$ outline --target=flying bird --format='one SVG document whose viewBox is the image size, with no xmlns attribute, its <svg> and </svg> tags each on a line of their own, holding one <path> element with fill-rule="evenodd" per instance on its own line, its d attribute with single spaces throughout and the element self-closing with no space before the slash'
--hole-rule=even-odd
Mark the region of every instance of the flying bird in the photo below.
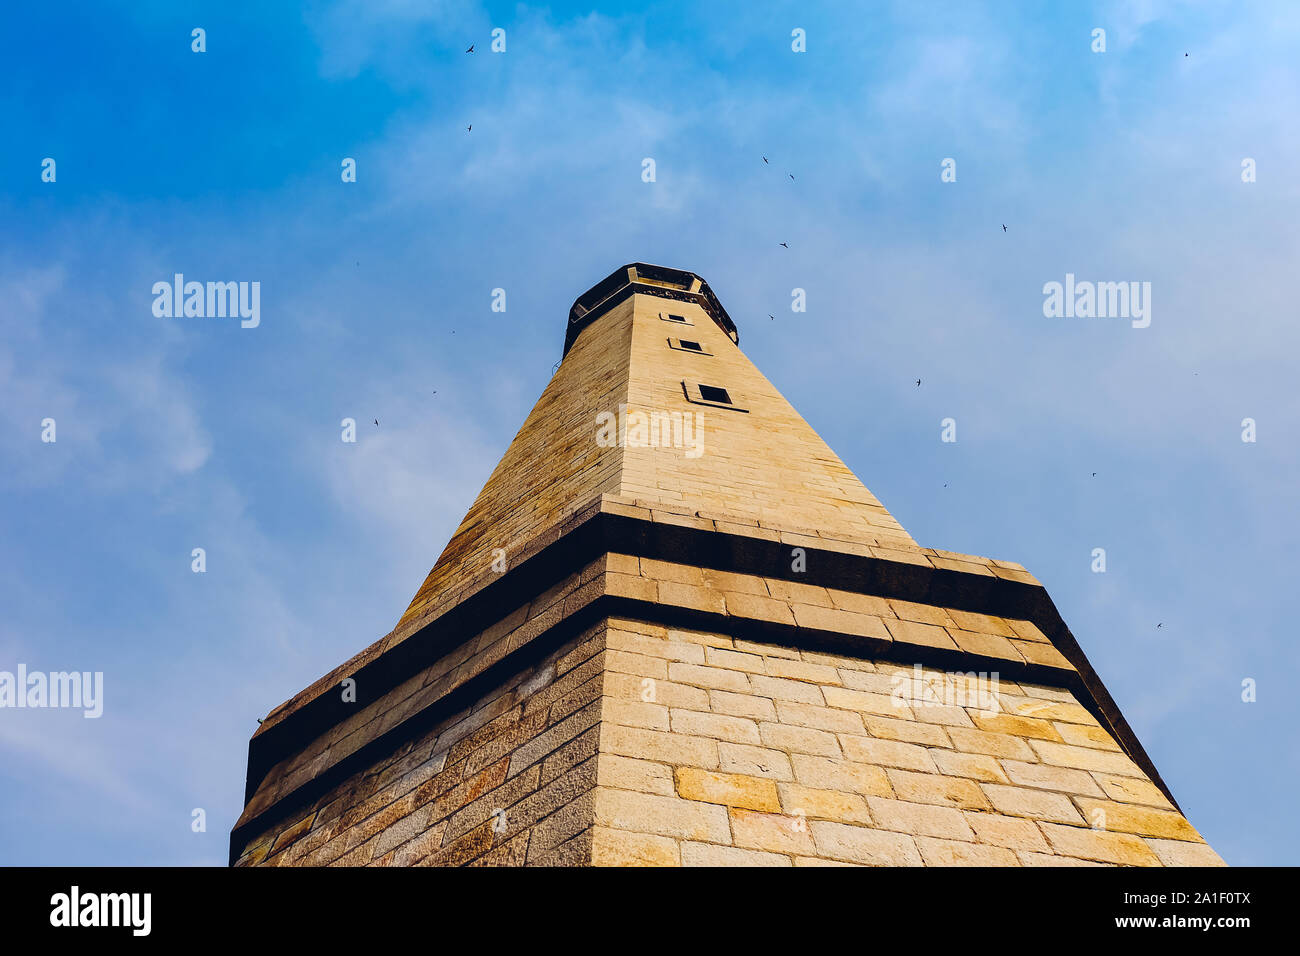
<svg viewBox="0 0 1300 956">
<path fill-rule="evenodd" d="M 770 314 L 769 313 L 769 318 L 770 320 L 774 320 L 774 315 Z"/>
<path fill-rule="evenodd" d="M 918 388 L 920 386 L 922 382 L 920 378 L 918 378 L 915 383 Z"/>
<path fill-rule="evenodd" d="M 792 175 L 794 174 L 788 174 L 792 181 L 796 178 Z"/>
<path fill-rule="evenodd" d="M 1162 628 L 1163 625 L 1162 622 L 1157 624 L 1157 629 Z"/>
<path fill-rule="evenodd" d="M 471 44 L 467 50 L 466 49 L 465 53 L 469 54 L 474 52 L 475 49 L 474 44 Z"/>
<path fill-rule="evenodd" d="M 1092 475 L 1092 477 L 1096 477 L 1097 473 L 1095 472 L 1093 472 Z"/>
<path fill-rule="evenodd" d="M 1007 227 L 1006 224 L 1002 224 L 1002 226 L 1004 233 L 1007 231 Z"/>
<path fill-rule="evenodd" d="M 373 420 L 375 425 L 377 428 L 379 424 L 377 418 Z"/>
<path fill-rule="evenodd" d="M 769 162 L 766 156 L 762 156 L 762 160 L 765 164 L 769 164 Z"/>
<path fill-rule="evenodd" d="M 467 132 L 470 131 L 472 131 L 472 125 L 471 123 L 468 127 L 467 125 Z"/>
<path fill-rule="evenodd" d="M 781 242 L 780 245 L 788 249 L 789 248 L 787 243 L 785 242 Z"/>
</svg>

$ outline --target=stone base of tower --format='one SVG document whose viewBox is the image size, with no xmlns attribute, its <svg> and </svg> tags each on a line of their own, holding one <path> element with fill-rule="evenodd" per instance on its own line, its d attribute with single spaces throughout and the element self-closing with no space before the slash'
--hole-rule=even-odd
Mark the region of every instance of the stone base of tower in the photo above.
<svg viewBox="0 0 1300 956">
<path fill-rule="evenodd" d="M 392 751 L 377 756 L 372 763 L 246 842 L 236 865 L 344 866 L 579 865 L 591 862 L 592 797 L 596 783 L 604 672 L 604 626 L 574 638 Z"/>
<path fill-rule="evenodd" d="M 1180 812 L 1035 580 L 1016 565 L 918 548 L 907 562 L 848 542 L 754 528 L 745 535 L 730 521 L 644 510 L 606 496 L 539 539 L 510 572 L 465 588 L 452 602 L 391 635 L 271 714 L 250 749 L 249 800 L 231 839 L 234 865 L 1199 865 L 1222 863 Z M 337 688 L 346 677 L 357 681 L 358 703 L 342 703 Z M 807 570 L 790 571 L 790 546 L 797 537 Z"/>
</svg>

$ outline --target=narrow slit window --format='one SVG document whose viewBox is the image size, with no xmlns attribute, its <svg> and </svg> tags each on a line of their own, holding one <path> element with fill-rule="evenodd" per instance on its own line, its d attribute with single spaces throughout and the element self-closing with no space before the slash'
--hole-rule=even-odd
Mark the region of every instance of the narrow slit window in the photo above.
<svg viewBox="0 0 1300 956">
<path fill-rule="evenodd" d="M 701 405 L 744 413 L 748 413 L 749 409 L 742 407 L 727 388 L 719 386 L 702 384 L 690 381 L 683 381 L 682 386 L 686 400 L 691 403 Z"/>
<path fill-rule="evenodd" d="M 698 341 L 684 340 L 673 337 L 669 337 L 667 341 L 670 347 L 675 350 L 686 351 L 695 354 L 708 356 L 713 354 Z"/>
<path fill-rule="evenodd" d="M 712 352 L 706 349 L 702 342 L 696 342 L 688 338 L 674 338 L 668 335 L 668 345 L 669 349 L 675 349 L 681 352 L 689 352 L 693 355 L 712 355 Z"/>
<path fill-rule="evenodd" d="M 664 312 L 658 313 L 662 320 L 681 325 L 693 326 L 694 324 L 690 319 L 683 315 Z"/>
</svg>

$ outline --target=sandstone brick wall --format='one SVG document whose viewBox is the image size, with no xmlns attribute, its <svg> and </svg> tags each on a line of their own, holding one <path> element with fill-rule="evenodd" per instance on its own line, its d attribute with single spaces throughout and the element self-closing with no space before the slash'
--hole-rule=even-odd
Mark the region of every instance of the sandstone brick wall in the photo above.
<svg viewBox="0 0 1300 956">
<path fill-rule="evenodd" d="M 403 616 L 399 627 L 433 605 L 460 583 L 490 570 L 494 548 L 505 549 L 510 559 L 532 538 L 574 510 L 598 498 L 602 492 L 618 493 L 623 458 L 618 447 L 602 447 L 596 443 L 596 413 L 603 409 L 613 409 L 626 400 L 632 311 L 631 299 L 612 310 L 581 335 L 549 383 Z"/>
<path fill-rule="evenodd" d="M 1193 865 L 1222 863 L 1193 828 L 1067 690 L 1001 680 L 991 685 L 926 670 L 937 703 L 912 684 L 917 670 L 901 664 L 796 649 L 618 618 L 592 628 L 484 696 L 470 711 L 454 715 L 249 842 L 237 865 L 1096 865 Z"/>
<path fill-rule="evenodd" d="M 621 486 L 623 496 L 666 505 L 685 503 L 699 510 L 758 519 L 789 530 L 811 529 L 831 535 L 904 548 L 916 547 L 906 531 L 701 307 L 692 303 L 674 303 L 652 296 L 636 294 L 631 340 L 627 402 L 636 409 L 702 415 L 704 454 L 689 458 L 686 448 L 626 448 Z M 687 402 L 682 386 L 683 379 L 725 388 L 743 412 Z M 669 336 L 698 341 L 711 355 L 703 355 L 669 347 Z M 688 327 L 660 319 L 661 311 L 682 315 L 694 324 Z M 601 319 L 582 335 L 604 334 Z"/>
<path fill-rule="evenodd" d="M 270 769 L 245 806 L 239 825 L 258 816 L 338 762 L 354 758 L 394 728 L 477 679 L 508 656 L 533 643 L 566 618 L 580 612 L 602 593 L 610 556 L 606 555 L 558 581 L 545 591 L 510 609 L 500 608 L 500 617 L 397 685 L 367 698 L 365 693 L 347 717 L 335 723 L 316 738 L 302 743 Z M 255 741 L 308 699 L 339 694 L 342 680 L 355 674 L 358 657 L 319 680 L 267 717 L 260 727 Z M 368 687 L 370 683 L 362 676 L 359 680 Z"/>
<path fill-rule="evenodd" d="M 483 696 L 472 709 L 456 714 L 331 790 L 308 809 L 296 813 L 250 841 L 235 865 L 343 866 L 570 865 L 588 863 L 603 678 L 603 628 L 596 628 L 572 641 Z"/>
<path fill-rule="evenodd" d="M 691 564 L 611 553 L 593 569 L 605 571 L 605 586 L 610 592 L 657 603 L 668 607 L 722 614 L 735 619 L 795 627 L 810 634 L 816 632 L 861 638 L 921 650 L 959 651 L 1017 665 L 1031 664 L 1073 671 L 1073 667 L 1032 622 L 895 599 L 891 599 L 797 581 L 697 567 Z"/>
<path fill-rule="evenodd" d="M 741 527 L 754 523 L 914 551 L 918 548 L 907 532 L 740 350 L 698 305 L 638 293 L 595 320 L 578 338 L 401 619 L 398 629 L 418 618 L 464 581 L 488 571 L 496 547 L 513 554 L 541 531 L 604 493 L 661 507 L 733 516 Z M 689 458 L 688 448 L 602 447 L 596 442 L 598 413 L 617 414 L 622 404 L 634 411 L 702 415 L 704 454 Z M 683 379 L 726 387 L 746 413 L 687 402 L 682 386 Z M 669 348 L 669 337 L 697 340 L 712 354 L 704 355 Z M 684 326 L 658 318 L 662 311 L 686 316 L 694 324 Z"/>
<path fill-rule="evenodd" d="M 592 853 L 596 864 L 715 865 L 1168 865 L 1221 864 L 1216 854 L 1067 690 L 999 681 L 996 709 L 915 703 L 900 707 L 892 694 L 899 678 L 915 674 L 906 666 L 747 642 L 719 634 L 669 629 L 618 619 L 609 628 Z"/>
</svg>

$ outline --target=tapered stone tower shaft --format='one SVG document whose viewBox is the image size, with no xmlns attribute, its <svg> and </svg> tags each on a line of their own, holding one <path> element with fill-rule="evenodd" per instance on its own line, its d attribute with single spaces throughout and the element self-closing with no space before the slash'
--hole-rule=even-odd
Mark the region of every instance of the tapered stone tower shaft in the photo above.
<svg viewBox="0 0 1300 956">
<path fill-rule="evenodd" d="M 579 298 L 570 312 L 563 362 L 393 631 L 268 715 L 250 744 L 245 808 L 230 838 L 234 865 L 795 865 L 839 863 L 886 865 L 1189 864 L 1222 863 L 1186 820 L 1039 582 L 1017 564 L 920 547 L 739 349 L 737 329 L 707 284 L 693 273 L 636 263 L 618 270 Z"/>
</svg>

